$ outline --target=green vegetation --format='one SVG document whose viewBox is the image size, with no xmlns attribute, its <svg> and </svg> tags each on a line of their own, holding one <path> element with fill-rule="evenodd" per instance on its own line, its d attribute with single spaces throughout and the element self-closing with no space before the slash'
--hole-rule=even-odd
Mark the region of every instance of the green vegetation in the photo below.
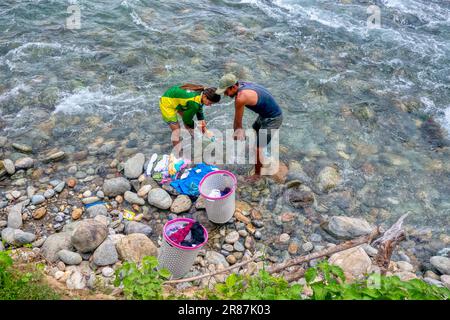
<svg viewBox="0 0 450 320">
<path fill-rule="evenodd" d="M 0 252 L 0 300 L 51 300 L 60 299 L 59 295 L 47 285 L 42 282 L 42 272 L 43 266 L 39 265 L 31 267 L 30 271 L 24 272 L 13 269 L 13 261 L 9 254 L 11 252 L 5 251 L 7 252 Z"/>
</svg>

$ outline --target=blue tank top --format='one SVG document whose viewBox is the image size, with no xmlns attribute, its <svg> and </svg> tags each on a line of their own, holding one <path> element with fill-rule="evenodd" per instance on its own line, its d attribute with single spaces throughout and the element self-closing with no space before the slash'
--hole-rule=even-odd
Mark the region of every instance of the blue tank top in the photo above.
<svg viewBox="0 0 450 320">
<path fill-rule="evenodd" d="M 239 87 L 238 91 L 249 89 L 257 92 L 258 98 L 256 105 L 252 106 L 246 106 L 246 107 L 260 115 L 263 118 L 274 118 L 282 115 L 282 110 L 268 90 L 262 86 L 254 83 L 246 82 L 239 82 Z"/>
</svg>

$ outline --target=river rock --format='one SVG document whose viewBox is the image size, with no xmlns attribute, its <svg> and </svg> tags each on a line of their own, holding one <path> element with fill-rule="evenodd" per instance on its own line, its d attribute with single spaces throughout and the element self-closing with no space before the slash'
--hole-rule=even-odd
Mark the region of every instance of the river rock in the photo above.
<svg viewBox="0 0 450 320">
<path fill-rule="evenodd" d="M 142 223 L 133 221 L 128 221 L 130 222 L 125 222 L 125 228 L 124 233 L 128 235 L 129 234 L 140 233 L 144 234 L 149 237 L 150 236 L 152 232 L 152 228 L 149 226 Z"/>
<path fill-rule="evenodd" d="M 113 269 L 109 267 L 106 267 L 102 269 L 102 274 L 103 276 L 108 278 L 113 276 L 115 272 L 114 269 Z"/>
<path fill-rule="evenodd" d="M 141 261 L 143 257 L 148 256 L 158 256 L 158 250 L 154 243 L 146 236 L 141 233 L 134 233 L 124 237 L 117 242 L 116 247 L 119 257 L 123 260 L 128 261 L 132 261 L 137 263 Z"/>
<path fill-rule="evenodd" d="M 369 257 L 366 253 L 361 246 L 359 246 L 339 252 L 332 255 L 329 259 L 329 263 L 340 267 L 343 269 L 347 279 L 351 281 L 351 280 L 361 278 L 364 274 L 368 273 L 372 263 Z"/>
<path fill-rule="evenodd" d="M 45 207 L 41 207 L 34 211 L 32 215 L 34 219 L 39 219 L 43 218 L 46 214 L 47 213 L 47 209 Z"/>
<path fill-rule="evenodd" d="M 48 155 L 42 160 L 44 163 L 60 161 L 61 160 L 64 158 L 65 158 L 65 152 L 61 151 L 57 151 L 59 152 L 52 153 Z"/>
<path fill-rule="evenodd" d="M 44 202 L 47 199 L 41 194 L 37 194 L 32 196 L 31 201 L 33 205 L 38 205 Z"/>
<path fill-rule="evenodd" d="M 1 231 L 1 239 L 7 243 L 12 244 L 14 243 L 15 230 L 19 230 L 17 229 L 10 228 L 6 228 Z"/>
<path fill-rule="evenodd" d="M 21 158 L 17 160 L 16 160 L 14 164 L 16 169 L 28 169 L 32 167 L 33 167 L 34 163 L 34 159 L 27 157 L 23 158 Z"/>
<path fill-rule="evenodd" d="M 189 211 L 192 205 L 192 202 L 190 198 L 186 195 L 180 195 L 176 197 L 176 198 L 173 202 L 170 208 L 170 211 L 177 214 L 184 212 Z"/>
<path fill-rule="evenodd" d="M 65 186 L 65 182 L 60 182 L 54 189 L 56 192 L 61 193 Z"/>
<path fill-rule="evenodd" d="M 71 234 L 67 232 L 59 232 L 61 233 L 56 233 L 49 236 L 45 241 L 41 248 L 41 252 L 48 261 L 52 263 L 56 262 L 59 258 L 57 254 L 59 251 L 65 249 L 70 250 L 72 249 L 71 238 Z"/>
<path fill-rule="evenodd" d="M 86 209 L 87 216 L 90 218 L 94 218 L 99 215 L 107 216 L 108 214 L 108 212 L 106 206 L 102 204 L 96 204 L 98 205 L 94 205 Z"/>
<path fill-rule="evenodd" d="M 148 194 L 149 192 L 152 188 L 152 186 L 150 185 L 145 185 L 143 186 L 139 189 L 138 193 L 137 193 L 139 197 L 145 198 Z"/>
<path fill-rule="evenodd" d="M 49 189 L 44 192 L 44 197 L 48 199 L 53 197 L 55 195 L 55 191 L 53 189 Z"/>
<path fill-rule="evenodd" d="M 229 244 L 233 244 L 239 240 L 240 236 L 238 232 L 236 231 L 231 231 L 225 238 L 225 242 Z"/>
<path fill-rule="evenodd" d="M 15 149 L 22 152 L 27 153 L 31 153 L 32 151 L 32 147 L 27 145 L 17 143 L 13 143 L 12 146 Z"/>
<path fill-rule="evenodd" d="M 57 256 L 58 254 L 59 259 L 65 263 L 67 265 L 78 265 L 82 262 L 82 258 L 80 254 L 75 252 L 70 251 L 65 249 L 58 251 Z"/>
<path fill-rule="evenodd" d="M 124 173 L 127 178 L 132 179 L 138 178 L 142 173 L 145 160 L 145 158 L 144 154 L 140 153 L 139 153 L 134 156 L 126 161 L 124 165 Z"/>
<path fill-rule="evenodd" d="M 362 219 L 342 216 L 334 216 L 329 219 L 328 224 L 325 229 L 331 234 L 336 237 L 340 239 L 351 239 L 356 238 L 360 236 L 366 235 L 371 233 L 372 229 L 368 222 Z"/>
<path fill-rule="evenodd" d="M 8 210 L 8 222 L 7 227 L 12 228 L 18 229 L 23 226 L 21 225 L 23 224 L 22 217 L 22 204 L 18 204 L 13 206 Z"/>
<path fill-rule="evenodd" d="M 206 259 L 208 263 L 216 265 L 220 265 L 220 264 L 226 267 L 230 266 L 226 259 L 223 255 L 217 252 L 213 251 L 207 251 L 205 258 Z"/>
<path fill-rule="evenodd" d="M 442 275 L 440 278 L 441 282 L 449 289 L 450 289 L 450 275 Z M 1 252 L 1 247 L 0 250 Z"/>
<path fill-rule="evenodd" d="M 430 258 L 430 262 L 433 266 L 435 268 L 442 274 L 446 275 L 450 275 L 450 258 L 449 258 L 442 256 L 434 256 Z"/>
<path fill-rule="evenodd" d="M 245 251 L 245 247 L 244 246 L 241 242 L 237 241 L 236 241 L 233 246 L 234 250 L 239 252 L 243 252 Z"/>
<path fill-rule="evenodd" d="M 95 265 L 99 266 L 103 266 L 112 265 L 119 261 L 119 259 L 116 247 L 113 241 L 112 240 L 106 239 L 94 252 L 93 257 L 93 261 Z"/>
<path fill-rule="evenodd" d="M 95 197 L 91 197 L 83 198 L 82 200 L 83 204 L 90 204 L 96 202 L 100 200 L 98 197 L 94 196 Z"/>
<path fill-rule="evenodd" d="M 86 286 L 86 280 L 82 273 L 76 270 L 74 271 L 73 271 L 68 279 L 67 278 L 66 284 L 68 288 L 69 289 L 74 290 L 72 289 L 76 289 L 80 290 L 85 288 Z"/>
<path fill-rule="evenodd" d="M 126 191 L 124 195 L 125 200 L 130 203 L 133 204 L 143 205 L 145 204 L 145 200 L 138 196 L 137 194 L 130 191 Z"/>
<path fill-rule="evenodd" d="M 32 233 L 21 231 L 23 230 L 16 229 L 14 232 L 14 242 L 13 244 L 17 246 L 21 246 L 25 244 L 29 244 L 33 242 L 36 238 L 36 236 Z"/>
<path fill-rule="evenodd" d="M 402 271 L 405 272 L 413 272 L 414 268 L 411 264 L 405 261 L 397 261 L 396 263 L 398 268 Z"/>
<path fill-rule="evenodd" d="M 74 208 L 71 214 L 73 220 L 77 220 L 81 217 L 83 213 L 83 209 L 79 208 Z"/>
<path fill-rule="evenodd" d="M 4 159 L 3 162 L 4 167 L 6 171 L 9 175 L 13 175 L 15 172 L 15 167 L 13 161 L 12 161 L 9 159 Z"/>
<path fill-rule="evenodd" d="M 148 203 L 160 209 L 168 209 L 170 208 L 172 204 L 172 200 L 170 196 L 166 191 L 161 188 L 156 188 L 149 191 L 148 196 Z"/>
<path fill-rule="evenodd" d="M 303 251 L 308 252 L 313 250 L 314 249 L 314 245 L 310 242 L 307 242 L 303 244 L 302 247 Z"/>
<path fill-rule="evenodd" d="M 118 177 L 116 178 L 108 179 L 104 181 L 103 188 L 102 188 L 105 195 L 109 197 L 115 197 L 115 196 L 124 194 L 126 191 L 130 191 L 131 190 L 131 186 L 129 182 L 126 178 L 122 177 Z"/>
<path fill-rule="evenodd" d="M 77 227 L 73 232 L 71 236 L 72 245 L 80 252 L 83 253 L 91 252 L 97 248 L 105 239 L 108 235 L 108 228 L 103 224 L 99 222 L 92 219 L 87 219 L 80 222 Z"/>
<path fill-rule="evenodd" d="M 340 175 L 338 171 L 335 167 L 324 167 L 326 168 L 322 169 L 318 175 L 318 185 L 320 189 L 322 192 L 326 192 L 336 187 L 341 181 L 342 180 Z"/>
</svg>

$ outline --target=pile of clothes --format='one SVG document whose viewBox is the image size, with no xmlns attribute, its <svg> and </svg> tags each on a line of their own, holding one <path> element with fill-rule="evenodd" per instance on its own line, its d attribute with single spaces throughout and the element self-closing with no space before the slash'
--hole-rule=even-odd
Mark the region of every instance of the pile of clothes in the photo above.
<svg viewBox="0 0 450 320">
<path fill-rule="evenodd" d="M 178 224 L 170 227 L 166 230 L 166 234 L 169 238 L 171 240 L 175 243 L 187 247 L 195 247 L 201 244 L 205 241 L 205 236 L 203 228 L 199 222 L 190 222 L 183 224 Z"/>
<path fill-rule="evenodd" d="M 156 181 L 162 183 L 166 183 L 172 180 L 176 179 L 179 174 L 189 163 L 189 161 L 180 158 L 176 158 L 173 154 L 167 155 L 163 155 L 155 165 L 156 160 L 158 160 L 158 156 L 155 152 L 152 156 L 146 169 L 146 175 L 151 177 Z"/>
</svg>

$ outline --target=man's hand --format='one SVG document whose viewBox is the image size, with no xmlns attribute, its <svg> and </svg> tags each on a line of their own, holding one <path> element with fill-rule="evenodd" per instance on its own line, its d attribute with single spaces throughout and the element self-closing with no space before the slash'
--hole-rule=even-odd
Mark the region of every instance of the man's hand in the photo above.
<svg viewBox="0 0 450 320">
<path fill-rule="evenodd" d="M 204 135 L 207 130 L 206 125 L 206 121 L 204 120 L 200 120 L 198 123 L 198 124 L 200 128 L 202 133 L 203 133 Z"/>
<path fill-rule="evenodd" d="M 243 129 L 241 128 L 234 130 L 234 134 L 233 136 L 234 140 L 245 140 L 245 133 Z"/>
</svg>

